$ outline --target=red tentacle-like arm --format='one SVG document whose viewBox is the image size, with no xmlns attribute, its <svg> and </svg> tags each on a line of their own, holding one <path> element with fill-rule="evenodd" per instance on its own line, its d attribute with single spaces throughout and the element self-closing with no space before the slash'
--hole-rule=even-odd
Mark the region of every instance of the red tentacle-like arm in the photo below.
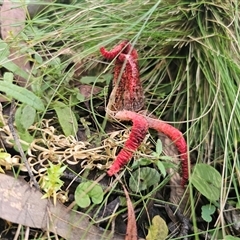
<svg viewBox="0 0 240 240">
<path fill-rule="evenodd" d="M 121 53 L 128 54 L 131 49 L 131 47 L 130 43 L 126 40 L 127 41 L 123 41 L 119 44 L 114 47 L 111 51 L 107 51 L 104 47 L 101 47 L 100 50 L 101 54 L 107 59 L 109 60 L 113 60 L 115 58 Z"/>
<path fill-rule="evenodd" d="M 154 119 L 137 113 L 136 112 L 128 111 L 124 110 L 116 113 L 115 117 L 120 120 L 127 121 L 131 120 L 133 122 L 133 126 L 130 135 L 123 148 L 120 152 L 110 168 L 107 173 L 111 176 L 119 171 L 121 167 L 127 164 L 131 158 L 133 154 L 141 144 L 145 137 L 149 128 L 153 129 L 164 134 L 171 139 L 176 146 L 178 151 L 179 151 L 182 162 L 182 180 L 181 185 L 183 186 L 187 183 L 188 177 L 188 164 L 187 145 L 185 140 L 182 134 L 179 130 L 172 126 L 158 119 Z"/>
<path fill-rule="evenodd" d="M 188 179 L 188 159 L 187 148 L 187 144 L 181 132 L 177 129 L 169 124 L 166 123 L 158 119 L 154 119 L 149 117 L 146 117 L 149 125 L 149 128 L 153 129 L 164 134 L 172 140 L 180 154 L 182 170 L 182 180 L 181 185 L 183 186 L 187 183 Z"/>
<path fill-rule="evenodd" d="M 127 121 L 131 120 L 133 124 L 130 135 L 123 148 L 119 153 L 117 157 L 110 168 L 107 172 L 109 176 L 111 176 L 118 172 L 121 168 L 129 162 L 133 155 L 134 151 L 136 151 L 139 146 L 140 146 L 146 135 L 148 130 L 148 124 L 147 120 L 144 116 L 131 111 L 121 111 L 117 113 L 116 113 L 115 117 L 120 120 Z"/>
</svg>

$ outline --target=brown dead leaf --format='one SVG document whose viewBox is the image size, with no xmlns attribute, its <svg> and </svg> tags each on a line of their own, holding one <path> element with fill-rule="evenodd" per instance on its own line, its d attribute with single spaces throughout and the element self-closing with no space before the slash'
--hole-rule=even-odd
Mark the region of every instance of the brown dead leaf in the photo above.
<svg viewBox="0 0 240 240">
<path fill-rule="evenodd" d="M 9 102 L 9 101 L 6 97 L 2 96 L 0 96 L 0 103 L 5 102 Z"/>
<path fill-rule="evenodd" d="M 0 15 L 1 29 L 1 33 L 2 39 L 6 42 L 10 41 L 15 44 L 10 44 L 10 53 L 9 59 L 26 72 L 30 72 L 31 68 L 31 67 L 26 54 L 22 53 L 20 50 L 26 47 L 26 43 L 22 41 L 22 42 L 17 41 L 16 38 L 20 32 L 24 29 L 25 25 L 26 11 L 23 7 L 21 7 L 22 2 L 6 0 L 4 0 L 1 9 Z M 27 80 L 20 76 L 16 76 L 16 82 L 21 86 L 26 86 L 27 82 Z M 14 43 L 18 43 L 17 45 Z"/>
<path fill-rule="evenodd" d="M 96 86 L 92 87 L 94 86 L 88 85 L 83 84 L 78 86 L 80 92 L 84 97 L 86 99 L 90 99 L 92 95 L 93 96 L 94 96 L 98 94 L 101 90 L 101 88 Z"/>
<path fill-rule="evenodd" d="M 138 239 L 137 228 L 136 220 L 133 205 L 130 198 L 128 193 L 124 185 L 122 185 L 124 190 L 124 192 L 126 196 L 128 211 L 128 218 L 127 229 L 126 233 L 125 240 L 136 240 Z"/>
<path fill-rule="evenodd" d="M 115 234 L 112 238 L 109 232 L 103 232 L 89 221 L 88 215 L 74 211 L 67 211 L 66 207 L 65 207 L 58 202 L 55 207 L 50 200 L 45 199 L 41 199 L 42 195 L 40 192 L 35 189 L 30 187 L 24 180 L 17 179 L 13 177 L 4 174 L 0 174 L 0 214 L 1 218 L 11 222 L 31 227 L 48 230 L 55 233 L 68 240 L 82 239 L 87 240 L 111 239 L 118 240 L 122 240 L 123 237 Z"/>
</svg>

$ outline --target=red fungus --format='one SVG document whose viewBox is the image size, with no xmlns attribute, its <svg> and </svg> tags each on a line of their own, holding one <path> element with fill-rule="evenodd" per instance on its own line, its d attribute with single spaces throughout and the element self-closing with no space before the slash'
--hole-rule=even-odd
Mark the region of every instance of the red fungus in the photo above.
<svg viewBox="0 0 240 240">
<path fill-rule="evenodd" d="M 160 120 L 152 118 L 136 113 L 144 108 L 144 96 L 142 87 L 139 76 L 138 61 L 137 62 L 138 56 L 137 52 L 128 41 L 124 41 L 114 47 L 111 51 L 107 51 L 104 47 L 100 48 L 100 52 L 106 59 L 111 60 L 116 58 L 114 71 L 113 90 L 110 96 L 107 108 L 108 109 L 115 114 L 116 119 L 128 121 L 131 120 L 133 125 L 129 138 L 108 171 L 108 175 L 111 176 L 119 171 L 121 167 L 128 163 L 132 156 L 134 151 L 136 151 L 145 137 L 149 128 L 155 129 L 156 131 L 164 133 L 167 136 L 173 141 L 181 155 L 182 165 L 182 173 L 183 177 L 181 185 L 184 186 L 188 179 L 188 166 L 187 145 L 180 131 L 172 126 Z"/>
<path fill-rule="evenodd" d="M 182 134 L 179 130 L 172 126 L 158 119 L 154 119 L 137 113 L 130 111 L 123 110 L 125 111 L 120 111 L 116 113 L 115 118 L 123 121 L 127 121 L 131 120 L 133 122 L 133 126 L 130 135 L 123 148 L 118 155 L 113 164 L 107 172 L 109 176 L 111 176 L 119 171 L 121 167 L 127 164 L 133 155 L 133 151 L 136 151 L 145 137 L 149 128 L 153 129 L 164 134 L 171 139 L 176 146 L 178 150 L 181 155 L 180 156 L 182 161 L 181 166 L 182 164 L 182 180 L 181 185 L 184 186 L 188 179 L 188 165 L 187 146 L 186 142 Z"/>
<path fill-rule="evenodd" d="M 137 52 L 128 41 L 124 41 L 115 47 L 110 51 L 108 51 L 104 48 L 99 49 L 104 57 L 110 60 L 116 58 L 115 63 L 114 69 L 113 88 L 114 89 L 110 97 L 108 107 L 110 110 L 115 111 L 128 110 L 137 112 L 143 108 L 144 104 L 144 95 L 142 86 L 140 80 L 139 76 L 138 61 L 137 62 L 138 56 Z"/>
<path fill-rule="evenodd" d="M 107 172 L 109 176 L 111 176 L 118 172 L 120 168 L 127 164 L 132 157 L 133 154 L 141 144 L 145 137 L 147 133 L 148 129 L 148 124 L 147 120 L 144 116 L 131 111 L 121 111 L 116 113 L 115 117 L 120 120 L 127 121 L 132 120 L 133 124 L 128 140 L 126 141 L 124 146 L 119 153 L 117 157 L 110 168 Z"/>
<path fill-rule="evenodd" d="M 121 53 L 128 54 L 131 47 L 130 43 L 126 40 L 124 41 L 123 41 L 119 44 L 114 47 L 111 51 L 107 51 L 104 47 L 101 47 L 100 50 L 101 54 L 107 59 L 109 60 L 113 60 L 115 58 Z"/>
<path fill-rule="evenodd" d="M 188 179 L 188 163 L 187 146 L 186 142 L 182 134 L 179 130 L 172 126 L 158 119 L 154 119 L 149 117 L 147 117 L 147 121 L 149 125 L 149 128 L 155 129 L 155 130 L 164 134 L 172 140 L 176 146 L 178 150 L 181 155 L 180 156 L 182 161 L 181 166 L 182 164 L 182 180 L 181 184 L 183 187 L 186 183 Z"/>
</svg>

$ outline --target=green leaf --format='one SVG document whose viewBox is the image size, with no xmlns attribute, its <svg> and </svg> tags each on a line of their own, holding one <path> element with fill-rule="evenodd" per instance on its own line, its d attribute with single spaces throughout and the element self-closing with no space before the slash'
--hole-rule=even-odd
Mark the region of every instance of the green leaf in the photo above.
<svg viewBox="0 0 240 240">
<path fill-rule="evenodd" d="M 129 185 L 130 189 L 134 192 L 137 192 L 145 190 L 152 186 L 160 181 L 160 175 L 158 171 L 152 168 L 148 167 L 143 167 L 133 172 L 131 176 L 129 181 Z"/>
<path fill-rule="evenodd" d="M 81 78 L 81 83 L 84 84 L 90 84 L 96 82 L 96 76 L 85 76 Z"/>
<path fill-rule="evenodd" d="M 100 204 L 101 203 L 103 199 L 103 194 L 104 196 L 102 188 L 99 184 L 97 186 L 96 184 L 90 192 L 89 191 L 89 195 L 91 198 L 93 203 L 98 204 Z"/>
<path fill-rule="evenodd" d="M 58 180 L 66 169 L 67 168 L 66 164 L 65 166 L 61 166 L 61 164 L 56 164 L 58 165 L 51 163 L 53 162 L 48 161 L 49 165 L 49 168 L 47 170 L 48 174 L 55 177 L 54 178 L 55 180 L 53 181 L 57 181 L 57 178 Z"/>
<path fill-rule="evenodd" d="M 156 145 L 156 152 L 158 156 L 160 156 L 162 152 L 162 143 L 160 139 L 158 139 Z"/>
<path fill-rule="evenodd" d="M 7 158 L 10 158 L 12 156 L 10 154 L 6 152 L 1 152 L 4 150 L 0 148 L 0 160 L 2 160 L 3 158 L 3 160 Z"/>
<path fill-rule="evenodd" d="M 177 167 L 175 163 L 174 163 L 169 160 L 165 162 L 164 160 L 162 163 L 165 169 L 170 169 L 171 168 L 176 170 L 177 172 Z M 162 156 L 161 159 L 162 161 Z M 171 159 L 172 161 L 172 158 Z"/>
<path fill-rule="evenodd" d="M 5 82 L 7 82 L 12 83 L 13 81 L 14 76 L 13 73 L 9 72 L 8 72 L 4 73 L 4 74 L 3 78 Z"/>
<path fill-rule="evenodd" d="M 32 92 L 27 89 L 13 84 L 5 81 L 0 81 L 0 88 L 2 92 L 5 92 L 8 96 L 12 97 L 17 100 L 30 106 L 31 106 L 37 110 L 44 111 L 44 105 L 40 98 L 38 97 Z"/>
<path fill-rule="evenodd" d="M 166 161 L 172 161 L 173 157 L 169 156 L 161 156 L 160 159 Z"/>
<path fill-rule="evenodd" d="M 158 215 L 157 215 L 153 217 L 152 221 L 152 225 L 149 227 L 148 234 L 146 237 L 146 240 L 165 240 L 167 238 L 168 234 L 168 228 L 165 221 Z"/>
<path fill-rule="evenodd" d="M 43 62 L 43 60 L 41 56 L 37 53 L 34 54 L 34 59 L 35 59 L 37 63 L 42 64 Z"/>
<path fill-rule="evenodd" d="M 26 79 L 28 79 L 29 75 L 27 72 L 22 69 L 17 65 L 10 60 L 8 58 L 10 53 L 8 44 L 7 44 L 2 40 L 0 38 L 0 66 L 2 66 L 8 70 Z"/>
<path fill-rule="evenodd" d="M 66 170 L 67 166 L 68 165 L 62 166 L 60 165 L 62 164 L 53 164 L 52 162 L 48 161 L 49 166 L 47 169 L 47 175 L 45 175 L 41 178 L 40 185 L 41 183 L 41 188 L 47 193 L 45 194 L 44 194 L 42 198 L 53 196 L 54 202 L 55 204 L 56 202 L 56 195 L 59 190 L 60 190 L 64 183 L 60 178 L 64 171 Z"/>
<path fill-rule="evenodd" d="M 127 206 L 127 202 L 126 197 L 120 196 L 119 195 L 120 205 L 121 206 L 127 207 L 125 206 Z"/>
<path fill-rule="evenodd" d="M 75 200 L 79 207 L 80 206 L 81 208 L 85 208 L 89 206 L 91 202 L 90 199 L 91 199 L 93 203 L 98 204 L 102 202 L 104 194 L 102 188 L 99 184 L 92 181 L 90 181 L 86 182 L 80 183 L 76 189 L 75 194 Z M 94 186 L 92 185 L 95 184 Z"/>
<path fill-rule="evenodd" d="M 28 131 L 19 131 L 18 134 L 19 134 L 19 138 L 23 141 L 21 141 L 21 146 L 24 151 L 27 151 L 31 143 L 33 142 L 34 138 Z M 19 151 L 18 147 L 16 145 L 14 141 L 14 149 L 15 147 L 16 151 Z"/>
<path fill-rule="evenodd" d="M 221 180 L 221 176 L 219 172 L 214 168 L 209 165 L 200 163 L 194 167 L 194 169 L 193 173 L 191 177 L 191 181 L 195 188 L 203 195 L 212 202 L 214 202 L 218 200 L 220 196 Z"/>
<path fill-rule="evenodd" d="M 23 105 L 19 107 L 18 107 L 15 113 L 15 121 L 16 127 L 18 131 L 23 132 L 27 130 L 23 127 L 23 126 L 21 122 L 21 118 Z"/>
<path fill-rule="evenodd" d="M 138 159 L 138 161 L 134 161 L 131 167 L 133 169 L 135 169 L 139 167 L 140 166 L 145 166 L 150 164 L 153 162 L 149 159 L 145 158 L 142 158 Z"/>
<path fill-rule="evenodd" d="M 29 127 L 33 125 L 36 115 L 36 110 L 30 106 L 28 105 L 23 106 L 19 107 L 16 112 L 15 115 L 15 120 L 16 126 L 19 131 L 26 131 Z"/>
<path fill-rule="evenodd" d="M 86 207 L 90 206 L 91 202 L 90 197 L 88 195 L 84 195 L 80 197 L 82 198 L 78 198 L 76 195 L 77 190 L 76 188 L 75 195 L 75 199 L 78 206 L 82 208 L 86 208 Z"/>
<path fill-rule="evenodd" d="M 83 94 L 79 93 L 79 89 L 78 92 L 76 95 L 77 99 L 80 101 L 78 102 L 83 102 L 85 100 L 85 96 Z"/>
<path fill-rule="evenodd" d="M 29 77 L 29 73 L 28 73 L 21 68 L 13 62 L 9 60 L 7 60 L 4 62 L 0 64 L 9 71 L 13 72 L 15 74 L 20 76 L 25 79 L 28 79 Z"/>
<path fill-rule="evenodd" d="M 2 61 L 6 61 L 6 60 L 10 53 L 9 48 L 7 43 L 5 43 L 1 38 L 0 41 L 0 65 L 2 65 Z"/>
<path fill-rule="evenodd" d="M 216 211 L 216 207 L 215 206 L 211 204 L 208 204 L 201 207 L 201 215 L 204 220 L 205 221 L 209 223 L 213 220 L 212 219 L 211 215 Z"/>
<path fill-rule="evenodd" d="M 161 161 L 157 161 L 156 166 L 157 164 L 158 169 L 159 169 L 163 176 L 164 178 L 166 175 L 166 170 L 164 165 Z"/>
<path fill-rule="evenodd" d="M 1 166 L 4 166 L 9 168 L 7 169 L 11 169 L 12 165 L 11 167 L 11 161 L 8 161 L 11 159 L 11 155 L 8 153 L 2 151 L 4 151 L 1 147 L 0 150 L 0 173 L 4 173 L 4 171 Z"/>
<path fill-rule="evenodd" d="M 22 124 L 25 129 L 28 129 L 34 122 L 36 114 L 36 110 L 32 107 L 28 105 L 26 105 L 22 110 L 21 119 L 20 119 Z"/>
<path fill-rule="evenodd" d="M 76 135 L 77 129 L 78 131 L 78 126 L 75 114 L 73 112 L 70 107 L 66 105 L 62 102 L 58 101 L 54 102 L 53 103 L 53 107 L 56 112 L 60 124 L 65 136 Z"/>
<path fill-rule="evenodd" d="M 59 68 L 61 65 L 61 59 L 58 57 L 54 57 L 56 58 L 51 58 L 51 59 L 48 63 L 49 66 L 53 66 Z"/>
<path fill-rule="evenodd" d="M 240 238 L 229 235 L 226 235 L 225 238 L 225 240 L 240 240 Z"/>
<path fill-rule="evenodd" d="M 107 86 L 110 82 L 112 78 L 112 74 L 102 74 L 102 75 L 98 77 L 94 76 L 85 76 L 81 78 L 80 82 L 83 84 L 91 84 L 97 81 L 98 83 L 101 82 L 106 83 Z"/>
</svg>

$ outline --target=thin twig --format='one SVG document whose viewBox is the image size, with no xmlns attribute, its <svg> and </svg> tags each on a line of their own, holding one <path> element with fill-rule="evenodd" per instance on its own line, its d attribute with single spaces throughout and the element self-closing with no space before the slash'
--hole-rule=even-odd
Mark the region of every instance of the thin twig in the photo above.
<svg viewBox="0 0 240 240">
<path fill-rule="evenodd" d="M 17 231 L 16 232 L 13 240 L 17 240 L 19 238 L 22 226 L 21 224 L 18 224 Z"/>
<path fill-rule="evenodd" d="M 15 100 L 14 100 L 11 102 L 10 111 L 8 122 L 8 125 L 11 133 L 13 137 L 15 143 L 21 156 L 22 161 L 27 169 L 30 179 L 33 183 L 34 186 L 39 190 L 40 190 L 40 187 L 38 183 L 35 178 L 31 168 L 28 162 L 25 154 L 20 143 L 18 134 L 17 133 L 14 127 L 14 114 Z"/>
<path fill-rule="evenodd" d="M 25 234 L 24 239 L 25 240 L 29 240 L 30 227 L 28 226 L 26 226 Z"/>
</svg>

